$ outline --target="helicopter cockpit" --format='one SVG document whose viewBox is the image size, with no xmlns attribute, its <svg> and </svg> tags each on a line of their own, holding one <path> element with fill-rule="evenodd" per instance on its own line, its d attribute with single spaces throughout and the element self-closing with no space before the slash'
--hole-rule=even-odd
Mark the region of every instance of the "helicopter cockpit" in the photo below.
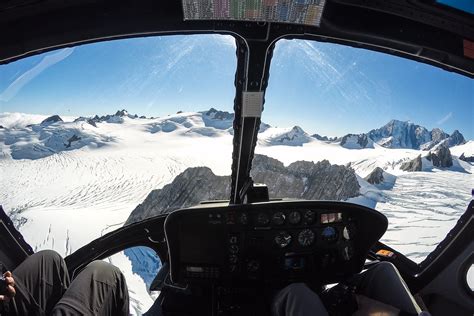
<svg viewBox="0 0 474 316">
<path fill-rule="evenodd" d="M 72 280 L 93 260 L 109 261 L 128 273 L 132 314 L 158 315 L 271 315 L 270 303 L 276 292 L 292 284 L 304 283 L 317 295 L 325 296 L 326 291 L 383 262 L 395 266 L 406 288 L 431 315 L 470 315 L 474 312 L 472 274 L 474 264 L 472 178 L 474 160 L 472 123 L 474 63 L 474 9 L 470 3 L 441 0 L 368 1 L 364 0 L 250 0 L 108 1 L 12 0 L 0 6 L 0 42 L 0 261 L 11 271 L 40 249 L 52 248 L 62 253 Z M 120 110 L 111 115 L 110 108 L 128 102 L 139 115 Z M 349 287 L 332 300 L 334 307 L 353 293 Z M 191 108 L 212 101 L 210 110 Z M 227 81 L 230 94 L 219 83 Z M 231 108 L 215 109 L 222 102 Z M 132 75 L 149 71 L 146 77 Z M 289 121 L 294 127 L 280 127 Z"/>
</svg>

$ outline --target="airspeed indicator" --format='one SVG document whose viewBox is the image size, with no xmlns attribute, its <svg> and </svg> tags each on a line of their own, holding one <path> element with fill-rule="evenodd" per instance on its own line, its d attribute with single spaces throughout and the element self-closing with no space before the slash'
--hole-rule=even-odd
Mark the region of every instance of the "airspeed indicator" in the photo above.
<svg viewBox="0 0 474 316">
<path fill-rule="evenodd" d="M 298 243 L 302 246 L 306 247 L 311 245 L 314 243 L 315 235 L 313 231 L 309 229 L 303 229 L 298 235 Z"/>
</svg>

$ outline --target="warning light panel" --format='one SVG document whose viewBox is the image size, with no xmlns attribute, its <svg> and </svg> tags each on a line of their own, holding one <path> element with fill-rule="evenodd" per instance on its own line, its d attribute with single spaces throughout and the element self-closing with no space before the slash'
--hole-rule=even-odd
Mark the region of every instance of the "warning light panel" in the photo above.
<svg viewBox="0 0 474 316">
<path fill-rule="evenodd" d="M 184 16 L 184 20 L 228 20 L 243 21 L 266 22 L 288 23 L 315 26 L 319 26 L 321 22 L 321 18 L 326 0 L 249 0 L 245 1 L 239 0 L 182 0 Z"/>
<path fill-rule="evenodd" d="M 321 214 L 320 218 L 320 222 L 323 224 L 332 223 L 342 222 L 342 213 L 327 213 L 325 214 Z"/>
</svg>

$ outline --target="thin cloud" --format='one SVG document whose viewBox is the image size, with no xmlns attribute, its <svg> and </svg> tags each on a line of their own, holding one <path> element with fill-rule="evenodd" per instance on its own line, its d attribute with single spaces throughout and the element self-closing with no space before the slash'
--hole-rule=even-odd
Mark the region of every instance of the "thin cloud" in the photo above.
<svg viewBox="0 0 474 316">
<path fill-rule="evenodd" d="M 444 117 L 437 121 L 437 124 L 440 125 L 444 124 L 447 121 L 452 118 L 453 114 L 454 113 L 450 112 L 449 113 L 444 116 Z"/>
<path fill-rule="evenodd" d="M 46 56 L 35 66 L 21 75 L 6 88 L 0 95 L 0 101 L 6 102 L 13 98 L 22 88 L 37 76 L 41 73 L 48 68 L 70 56 L 74 50 L 74 48 L 66 48 L 54 53 Z"/>
</svg>

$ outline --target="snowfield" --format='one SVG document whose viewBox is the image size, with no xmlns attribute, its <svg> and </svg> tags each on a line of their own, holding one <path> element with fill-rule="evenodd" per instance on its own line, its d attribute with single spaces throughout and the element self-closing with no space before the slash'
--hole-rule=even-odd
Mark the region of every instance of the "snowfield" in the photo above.
<svg viewBox="0 0 474 316">
<path fill-rule="evenodd" d="M 216 175 L 230 175 L 232 144 L 232 119 L 202 112 L 193 112 L 152 119 L 126 116 L 96 123 L 96 127 L 85 121 L 74 122 L 74 118 L 63 118 L 64 122 L 57 122 L 39 125 L 48 116 L 13 113 L 0 114 L 0 198 L 0 202 L 34 250 L 53 249 L 66 256 L 96 238 L 121 226 L 135 207 L 142 202 L 151 190 L 161 188 L 188 167 L 209 166 Z M 443 169 L 432 168 L 425 162 L 422 172 L 407 172 L 399 170 L 401 164 L 425 152 L 413 149 L 389 149 L 374 143 L 373 148 L 353 149 L 344 148 L 337 143 L 316 140 L 299 128 L 274 128 L 263 123 L 256 152 L 275 158 L 287 165 L 298 160 L 320 161 L 327 158 L 332 164 L 350 165 L 358 175 L 362 195 L 350 200 L 375 208 L 385 214 L 389 221 L 389 228 L 382 240 L 417 262 L 422 261 L 446 235 L 465 210 L 471 198 L 471 190 L 474 186 L 473 164 L 456 159 L 464 153 L 466 157 L 474 155 L 474 141 L 450 148 L 454 163 L 454 167 Z M 155 296 L 148 294 L 144 279 L 137 274 L 130 257 L 120 253 L 108 259 L 121 268 L 127 279 L 131 295 L 131 312 L 139 314 L 150 308 Z M 384 184 L 372 185 L 363 179 L 376 167 L 381 167 L 386 175 Z"/>
</svg>

